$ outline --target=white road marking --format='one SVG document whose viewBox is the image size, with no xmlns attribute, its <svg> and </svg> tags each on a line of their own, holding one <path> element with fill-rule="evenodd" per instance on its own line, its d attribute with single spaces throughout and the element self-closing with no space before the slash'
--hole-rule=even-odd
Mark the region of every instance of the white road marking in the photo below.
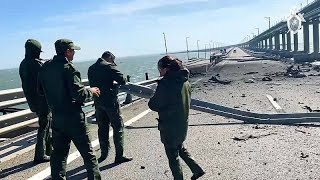
<svg viewBox="0 0 320 180">
<path fill-rule="evenodd" d="M 35 142 L 33 142 L 34 144 L 20 150 L 2 158 L 0 158 L 0 162 L 2 163 L 12 159 L 31 150 L 35 148 Z M 13 146 L 7 148 L 2 151 L 0 151 L 0 154 L 3 154 L 9 152 L 9 150 L 9 148 L 11 152 L 11 150 L 14 150 L 10 148 L 14 147 L 16 148 L 13 149 L 18 149 L 19 147 L 23 146 L 23 144 L 19 144 L 18 145 L 19 141 L 25 140 L 33 136 L 36 136 L 36 133 L 33 133 L 18 139 L 13 142 L 10 142 L 10 144 L 6 144 L 3 146 L 2 147 L 10 145 Z M 30 143 L 26 142 L 24 142 L 28 145 Z M 29 141 L 31 140 L 33 139 L 29 139 Z M 17 145 L 14 144 L 18 143 L 17 144 Z"/>
<path fill-rule="evenodd" d="M 266 95 L 268 99 L 273 106 L 277 111 L 283 111 L 283 110 L 280 106 L 275 100 L 274 102 L 274 98 L 270 95 L 266 94 L 268 95 Z"/>
<path fill-rule="evenodd" d="M 190 84 L 192 84 L 192 85 L 196 84 L 202 80 L 202 78 L 199 79 L 194 82 Z"/>
<path fill-rule="evenodd" d="M 51 171 L 50 167 L 49 167 L 35 175 L 28 179 L 29 180 L 42 180 L 50 176 L 51 172 Z M 127 126 L 131 124 L 140 119 L 152 111 L 149 109 L 145 111 L 136 116 L 123 124 L 126 126 Z M 69 155 L 67 160 L 67 164 L 69 164 L 76 159 L 81 156 L 79 152 L 80 151 L 77 151 Z M 91 142 L 91 143 L 93 147 L 97 147 L 95 146 L 99 145 L 99 140 L 97 139 Z M 112 137 L 113 135 L 113 131 L 110 131 L 109 133 L 109 137 Z"/>
</svg>

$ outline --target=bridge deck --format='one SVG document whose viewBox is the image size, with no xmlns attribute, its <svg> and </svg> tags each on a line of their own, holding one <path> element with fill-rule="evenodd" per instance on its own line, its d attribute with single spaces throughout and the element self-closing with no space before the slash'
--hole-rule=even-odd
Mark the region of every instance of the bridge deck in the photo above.
<svg viewBox="0 0 320 180">
<path fill-rule="evenodd" d="M 320 141 L 318 137 L 320 128 L 311 126 L 290 126 L 256 125 L 245 124 L 235 120 L 191 110 L 189 130 L 186 145 L 190 152 L 204 169 L 207 173 L 202 179 L 311 179 L 317 179 L 320 166 L 319 147 Z M 230 61 L 223 61 L 217 66 L 211 69 L 207 75 L 195 77 L 192 81 L 198 83 L 193 86 L 193 97 L 241 109 L 256 112 L 278 113 L 265 95 L 268 94 L 277 99 L 277 103 L 287 112 L 307 112 L 302 108 L 302 104 L 317 108 L 317 102 L 313 101 L 320 96 L 317 92 L 320 77 L 309 77 L 302 79 L 297 79 L 273 76 L 273 82 L 264 82 L 260 80 L 265 74 L 282 71 L 287 66 L 280 62 L 268 61 L 250 61 L 246 62 Z M 110 155 L 106 161 L 100 164 L 100 168 L 103 179 L 134 179 L 171 179 L 171 174 L 157 128 L 156 113 L 148 111 L 145 99 L 123 110 L 124 118 L 127 122 L 140 114 L 140 119 L 136 118 L 134 123 L 128 125 L 125 130 L 125 154 L 134 157 L 133 161 L 116 166 L 112 164 L 114 157 L 114 147 L 112 143 Z M 40 173 L 44 174 L 48 173 L 49 163 L 33 166 L 31 162 L 33 157 L 33 150 L 1 163 L 0 168 L 2 169 L 0 178 L 11 179 L 26 179 Z M 81 158 L 76 158 L 67 165 L 69 179 L 85 179 L 86 175 Z M 209 78 L 218 72 L 221 78 L 227 78 L 232 81 L 230 85 L 225 85 L 209 82 Z M 97 137 L 97 128 L 96 124 L 91 124 L 90 129 L 93 142 Z M 185 177 L 189 179 L 191 175 L 190 169 L 182 162 Z M 248 78 L 255 79 L 255 83 L 244 83 Z M 1 154 L 9 149 L 0 148 Z M 71 147 L 70 154 L 74 154 L 75 148 Z M 98 145 L 94 148 L 98 151 Z M 30 140 L 35 136 L 31 135 Z M 234 140 L 235 136 L 239 140 Z"/>
</svg>

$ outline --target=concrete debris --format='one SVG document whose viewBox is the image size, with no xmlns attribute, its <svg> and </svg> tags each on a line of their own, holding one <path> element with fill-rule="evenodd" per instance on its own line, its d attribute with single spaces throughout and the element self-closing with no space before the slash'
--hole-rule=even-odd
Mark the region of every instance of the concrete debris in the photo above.
<svg viewBox="0 0 320 180">
<path fill-rule="evenodd" d="M 302 78 L 307 76 L 302 72 L 302 70 L 300 68 L 300 66 L 294 67 L 294 65 L 292 65 L 287 68 L 287 72 L 284 74 L 288 77 L 297 78 Z"/>
<path fill-rule="evenodd" d="M 219 74 L 215 75 L 217 76 L 212 76 L 209 80 L 209 82 L 217 83 L 221 84 L 226 85 L 230 84 L 232 81 L 228 80 L 221 80 Z"/>
<path fill-rule="evenodd" d="M 266 126 L 256 125 L 252 128 L 255 129 L 266 129 L 268 127 Z"/>
<path fill-rule="evenodd" d="M 249 80 L 245 80 L 245 83 L 254 83 L 256 82 L 252 79 L 247 79 Z"/>
<path fill-rule="evenodd" d="M 273 80 L 269 77 L 264 77 L 263 76 L 262 81 L 271 81 Z"/>
<path fill-rule="evenodd" d="M 320 76 L 320 74 L 310 74 L 307 76 Z"/>
<path fill-rule="evenodd" d="M 320 66 L 318 65 L 316 66 L 314 66 L 313 69 L 314 70 L 318 72 L 320 72 Z"/>
<path fill-rule="evenodd" d="M 295 129 L 295 131 L 300 132 L 304 134 L 306 134 L 308 133 L 304 131 L 299 129 Z"/>
<path fill-rule="evenodd" d="M 249 73 L 244 73 L 244 75 L 257 74 L 259 73 L 257 72 L 247 72 Z"/>
<path fill-rule="evenodd" d="M 306 109 L 310 112 L 320 112 L 320 110 L 315 110 L 308 106 L 303 106 L 303 109 Z"/>
<path fill-rule="evenodd" d="M 257 135 L 258 136 L 252 135 L 246 135 L 239 137 L 233 137 L 232 139 L 236 141 L 246 141 L 250 139 L 257 139 L 263 137 L 269 136 L 271 135 L 275 135 L 275 133 L 267 133 L 269 134 Z"/>
<path fill-rule="evenodd" d="M 271 85 L 272 86 L 274 85 L 279 86 L 283 84 L 280 83 L 269 83 L 265 85 Z"/>
<path fill-rule="evenodd" d="M 310 156 L 306 154 L 305 155 L 302 151 L 300 157 L 303 158 L 308 158 Z"/>
</svg>

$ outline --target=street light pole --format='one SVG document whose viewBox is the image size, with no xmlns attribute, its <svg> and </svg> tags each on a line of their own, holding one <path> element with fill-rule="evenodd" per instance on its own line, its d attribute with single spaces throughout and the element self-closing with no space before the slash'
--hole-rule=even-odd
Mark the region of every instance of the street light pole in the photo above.
<svg viewBox="0 0 320 180">
<path fill-rule="evenodd" d="M 189 56 L 188 43 L 188 38 L 189 38 L 191 37 L 186 37 L 186 43 L 187 51 L 187 55 L 188 61 L 190 59 Z"/>
<path fill-rule="evenodd" d="M 166 52 L 166 55 L 168 55 L 167 48 L 166 36 L 164 32 L 163 31 L 164 40 Z"/>
<path fill-rule="evenodd" d="M 201 40 L 197 40 L 197 44 L 198 52 L 198 60 L 199 58 L 199 41 Z"/>
<path fill-rule="evenodd" d="M 271 17 L 266 17 L 264 18 L 268 19 L 269 23 L 269 30 L 271 27 Z"/>
<path fill-rule="evenodd" d="M 207 48 L 207 44 L 205 44 L 205 60 L 206 58 Z"/>
<path fill-rule="evenodd" d="M 255 28 L 258 30 L 258 34 L 259 36 L 260 32 L 259 28 Z"/>
</svg>

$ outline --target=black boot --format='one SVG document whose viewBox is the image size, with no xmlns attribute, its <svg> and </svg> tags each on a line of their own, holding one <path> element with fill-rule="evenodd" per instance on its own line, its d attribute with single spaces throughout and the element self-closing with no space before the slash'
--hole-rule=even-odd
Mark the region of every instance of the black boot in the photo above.
<svg viewBox="0 0 320 180">
<path fill-rule="evenodd" d="M 34 159 L 33 164 L 38 164 L 46 162 L 49 162 L 50 160 L 50 156 L 46 156 L 46 154 L 43 158 L 39 159 Z"/>
<path fill-rule="evenodd" d="M 134 159 L 130 157 L 121 156 L 123 157 L 118 158 L 116 157 L 114 162 L 115 164 L 119 164 L 131 161 Z"/>
<path fill-rule="evenodd" d="M 106 153 L 101 153 L 100 157 L 98 159 L 98 163 L 100 163 L 104 161 L 107 157 L 108 156 L 108 152 Z"/>
<path fill-rule="evenodd" d="M 191 180 L 195 180 L 199 178 L 205 174 L 205 172 L 203 171 L 198 173 L 193 174 L 193 177 L 192 175 Z"/>
</svg>

